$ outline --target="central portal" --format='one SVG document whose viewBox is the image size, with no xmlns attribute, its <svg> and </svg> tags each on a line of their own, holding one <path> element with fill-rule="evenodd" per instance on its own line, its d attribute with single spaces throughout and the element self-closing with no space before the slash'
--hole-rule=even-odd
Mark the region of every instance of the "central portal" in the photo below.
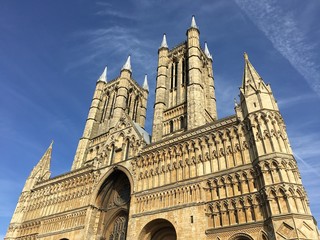
<svg viewBox="0 0 320 240">
<path fill-rule="evenodd" d="M 106 179 L 104 183 L 101 187 L 97 199 L 97 205 L 102 213 L 99 217 L 99 224 L 98 233 L 101 237 L 101 239 L 114 240 L 122 240 L 126 239 L 128 219 L 129 208 L 130 204 L 130 183 L 128 178 L 123 172 L 119 171 L 115 171 Z"/>
</svg>

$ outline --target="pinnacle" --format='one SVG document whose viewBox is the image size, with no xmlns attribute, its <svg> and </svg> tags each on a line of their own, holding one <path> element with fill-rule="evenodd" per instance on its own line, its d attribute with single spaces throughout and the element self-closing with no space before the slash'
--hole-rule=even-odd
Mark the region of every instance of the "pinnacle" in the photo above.
<svg viewBox="0 0 320 240">
<path fill-rule="evenodd" d="M 126 61 L 121 70 L 127 70 L 131 72 L 132 72 L 131 63 L 131 59 L 130 55 L 129 55 Z"/>
<path fill-rule="evenodd" d="M 244 58 L 245 60 L 249 60 L 248 55 L 245 51 L 244 53 Z"/>
<path fill-rule="evenodd" d="M 148 82 L 147 78 L 147 74 L 145 74 L 145 76 L 143 84 L 143 89 L 147 90 L 148 92 L 149 90 Z"/>
<path fill-rule="evenodd" d="M 164 34 L 163 37 L 162 44 L 161 42 L 160 48 L 168 48 L 166 37 L 166 34 Z"/>
<path fill-rule="evenodd" d="M 198 29 L 198 27 L 195 20 L 195 16 L 193 14 L 191 22 L 191 28 L 194 28 Z"/>
<path fill-rule="evenodd" d="M 97 82 L 102 81 L 103 82 L 107 82 L 107 65 L 104 69 L 103 73 L 102 73 Z"/>
<path fill-rule="evenodd" d="M 204 52 L 208 58 L 212 60 L 212 55 L 211 55 L 207 45 L 207 42 L 205 42 L 205 47 Z"/>
</svg>

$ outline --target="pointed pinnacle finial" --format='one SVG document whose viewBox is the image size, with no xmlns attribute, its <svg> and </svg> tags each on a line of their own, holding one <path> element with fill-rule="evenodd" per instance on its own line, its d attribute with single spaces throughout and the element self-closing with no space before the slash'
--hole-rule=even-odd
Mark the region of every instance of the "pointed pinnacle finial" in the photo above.
<svg viewBox="0 0 320 240">
<path fill-rule="evenodd" d="M 207 42 L 205 42 L 205 47 L 204 52 L 208 58 L 212 60 L 212 55 L 211 55 L 207 45 Z"/>
<path fill-rule="evenodd" d="M 143 89 L 147 90 L 148 92 L 149 90 L 148 82 L 147 78 L 147 74 L 145 74 L 145 76 L 143 84 Z"/>
<path fill-rule="evenodd" d="M 107 65 L 104 69 L 103 73 L 101 75 L 98 80 L 99 83 L 99 81 L 106 82 L 107 82 Z"/>
<path fill-rule="evenodd" d="M 195 20 L 195 16 L 193 14 L 191 22 L 191 28 L 194 28 L 198 29 L 198 27 Z"/>
<path fill-rule="evenodd" d="M 245 51 L 244 53 L 244 58 L 245 60 L 249 60 L 248 55 Z"/>
<path fill-rule="evenodd" d="M 238 103 L 236 98 L 234 98 L 234 103 L 235 107 L 238 107 Z"/>
<path fill-rule="evenodd" d="M 163 39 L 161 43 L 160 48 L 168 48 L 166 37 L 166 34 L 163 34 Z"/>
<path fill-rule="evenodd" d="M 127 70 L 131 72 L 132 72 L 131 63 L 131 59 L 130 54 L 127 59 L 125 64 L 123 66 L 121 70 Z"/>
</svg>

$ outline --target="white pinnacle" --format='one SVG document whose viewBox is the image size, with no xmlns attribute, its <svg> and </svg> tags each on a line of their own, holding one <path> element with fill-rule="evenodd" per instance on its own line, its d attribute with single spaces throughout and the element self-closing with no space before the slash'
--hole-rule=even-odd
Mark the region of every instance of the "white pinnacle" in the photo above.
<svg viewBox="0 0 320 240">
<path fill-rule="evenodd" d="M 148 80 L 147 79 L 147 75 L 146 73 L 143 84 L 143 89 L 145 89 L 145 90 L 149 91 Z"/>
<path fill-rule="evenodd" d="M 204 52 L 208 58 L 210 58 L 212 61 L 212 55 L 210 54 L 206 41 L 205 43 L 205 47 Z"/>
<path fill-rule="evenodd" d="M 103 72 L 100 77 L 99 76 L 98 83 L 99 81 L 106 82 L 107 82 L 107 66 L 106 66 Z"/>
<path fill-rule="evenodd" d="M 195 17 L 193 14 L 191 24 L 191 28 L 195 28 L 198 29 L 197 25 L 196 24 Z"/>
<path fill-rule="evenodd" d="M 160 48 L 168 48 L 168 47 L 166 39 L 166 34 L 164 34 L 163 37 L 162 44 L 161 42 Z"/>
<path fill-rule="evenodd" d="M 121 70 L 130 70 L 128 71 L 132 72 L 131 64 L 130 55 L 129 55 L 126 62 L 123 66 Z"/>
</svg>

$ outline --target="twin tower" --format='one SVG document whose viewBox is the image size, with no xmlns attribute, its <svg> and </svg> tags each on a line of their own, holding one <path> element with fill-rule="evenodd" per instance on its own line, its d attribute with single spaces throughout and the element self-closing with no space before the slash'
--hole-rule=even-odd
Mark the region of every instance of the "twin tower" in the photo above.
<svg viewBox="0 0 320 240">
<path fill-rule="evenodd" d="M 152 133 L 152 141 L 153 143 L 182 132 L 196 128 L 217 120 L 216 102 L 214 82 L 212 66 L 212 57 L 209 51 L 206 42 L 203 50 L 200 45 L 200 32 L 193 16 L 190 28 L 187 31 L 187 41 L 171 50 L 168 47 L 165 34 L 158 52 L 158 64 L 157 79 L 155 93 L 154 115 Z M 85 152 L 90 140 L 91 139 L 112 129 L 124 114 L 126 114 L 143 129 L 145 125 L 146 117 L 147 98 L 149 91 L 147 76 L 145 76 L 144 82 L 141 88 L 132 77 L 130 55 L 121 70 L 120 76 L 107 83 L 107 67 L 97 82 L 96 88 L 83 135 L 79 143 L 72 169 L 80 168 L 85 160 Z"/>
</svg>

